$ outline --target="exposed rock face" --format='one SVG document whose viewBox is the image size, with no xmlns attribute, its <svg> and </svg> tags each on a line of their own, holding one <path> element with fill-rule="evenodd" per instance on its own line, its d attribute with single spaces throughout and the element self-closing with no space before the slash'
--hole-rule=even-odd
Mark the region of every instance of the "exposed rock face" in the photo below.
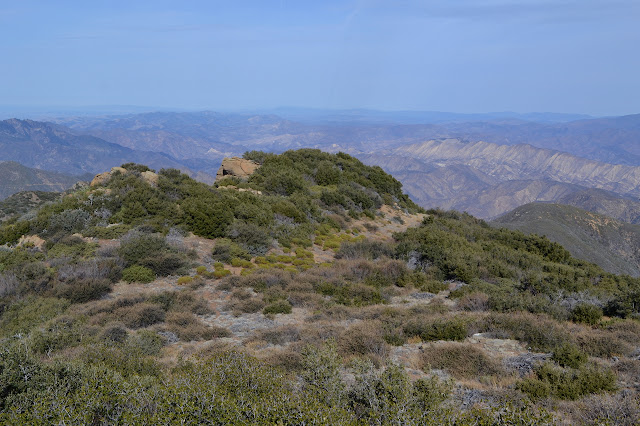
<svg viewBox="0 0 640 426">
<path fill-rule="evenodd" d="M 90 184 L 91 187 L 99 186 L 105 184 L 111 177 L 111 173 L 109 172 L 105 172 L 103 173 L 97 174 L 93 179 Z"/>
<path fill-rule="evenodd" d="M 19 239 L 18 244 L 18 246 L 31 246 L 35 247 L 40 250 L 42 250 L 42 249 L 46 243 L 46 241 L 38 236 L 39 235 L 34 235 L 24 236 L 24 235 Z"/>
<path fill-rule="evenodd" d="M 156 173 L 150 171 L 146 171 L 141 173 L 143 180 L 151 186 L 153 187 L 157 187 L 158 183 L 159 177 Z"/>
<path fill-rule="evenodd" d="M 123 174 L 128 173 L 127 169 L 120 167 L 112 167 L 110 172 L 106 172 L 96 175 L 89 185 L 92 187 L 99 186 L 104 184 L 110 180 L 114 172 L 119 172 Z M 159 177 L 156 173 L 149 171 L 141 172 L 141 176 L 145 182 L 152 186 L 157 186 Z"/>
<path fill-rule="evenodd" d="M 503 181 L 521 179 L 549 180 L 603 189 L 623 194 L 640 195 L 640 167 L 618 165 L 603 163 L 574 156 L 567 153 L 538 148 L 524 144 L 511 146 L 482 142 L 467 143 L 457 140 L 450 139 L 442 141 L 430 141 L 398 148 L 395 153 L 409 158 L 443 165 L 462 164 Z"/>
<path fill-rule="evenodd" d="M 118 171 L 122 173 L 126 173 L 127 172 L 125 168 L 119 167 L 112 167 L 110 172 L 106 172 L 96 175 L 90 184 L 91 187 L 98 186 L 102 185 L 109 181 L 111 177 L 114 172 Z"/>
<path fill-rule="evenodd" d="M 236 177 L 242 179 L 246 179 L 259 168 L 260 165 L 250 160 L 243 159 L 239 157 L 223 158 L 222 164 L 217 173 L 216 177 L 216 181 L 228 176 Z"/>
<path fill-rule="evenodd" d="M 607 214 L 636 223 L 640 222 L 633 210 L 640 193 L 640 167 L 603 163 L 574 156 L 566 153 L 524 145 L 500 145 L 483 142 L 465 142 L 454 139 L 429 141 L 400 147 L 383 154 L 358 155 L 367 164 L 380 166 L 403 183 L 404 188 L 413 200 L 424 207 L 437 207 L 466 211 L 475 216 L 486 219 L 494 218 L 526 203 L 542 201 L 563 202 Z M 608 201 L 606 208 L 599 201 L 604 199 L 603 193 Z M 585 191 L 598 192 L 591 196 L 584 195 Z"/>
</svg>

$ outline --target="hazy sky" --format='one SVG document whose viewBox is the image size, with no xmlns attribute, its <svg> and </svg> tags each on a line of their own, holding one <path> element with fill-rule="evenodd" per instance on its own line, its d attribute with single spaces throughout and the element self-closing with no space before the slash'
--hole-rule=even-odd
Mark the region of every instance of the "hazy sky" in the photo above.
<svg viewBox="0 0 640 426">
<path fill-rule="evenodd" d="M 640 0 L 509 0 L 339 1 L 234 0 L 220 1 L 97 1 L 0 1 L 0 105 L 134 105 L 223 110 L 285 106 L 467 112 L 511 111 L 523 112 L 542 111 L 587 113 L 599 115 L 640 113 Z"/>
</svg>

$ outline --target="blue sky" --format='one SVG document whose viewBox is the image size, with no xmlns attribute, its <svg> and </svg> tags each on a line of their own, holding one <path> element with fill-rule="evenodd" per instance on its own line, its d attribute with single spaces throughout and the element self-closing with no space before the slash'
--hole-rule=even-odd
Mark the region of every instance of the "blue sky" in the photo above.
<svg viewBox="0 0 640 426">
<path fill-rule="evenodd" d="M 640 113 L 640 0 L 548 0 L 326 1 L 231 1 L 0 1 L 0 104 L 23 106 L 138 105 L 171 108 L 229 110 L 291 106 L 326 108 L 367 108 L 389 110 L 423 110 L 465 112 L 513 111 L 520 112 L 545 111 L 610 115 Z"/>
</svg>

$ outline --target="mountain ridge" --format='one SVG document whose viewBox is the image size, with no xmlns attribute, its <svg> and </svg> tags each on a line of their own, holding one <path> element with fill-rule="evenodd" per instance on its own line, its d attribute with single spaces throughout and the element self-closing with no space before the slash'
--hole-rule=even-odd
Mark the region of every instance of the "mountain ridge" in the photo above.
<svg viewBox="0 0 640 426">
<path fill-rule="evenodd" d="M 640 225 L 622 222 L 607 216 L 577 208 L 573 206 L 551 203 L 530 203 L 521 206 L 492 221 L 491 225 L 545 236 L 566 248 L 574 256 L 597 264 L 609 272 L 621 274 L 628 274 L 635 277 L 640 276 Z"/>
<path fill-rule="evenodd" d="M 38 191 L 57 192 L 65 190 L 71 187 L 79 181 L 85 181 L 90 180 L 90 175 L 71 175 L 27 167 L 15 161 L 0 161 L 0 200 L 6 198 L 15 193 L 28 190 L 33 191 Z"/>
</svg>

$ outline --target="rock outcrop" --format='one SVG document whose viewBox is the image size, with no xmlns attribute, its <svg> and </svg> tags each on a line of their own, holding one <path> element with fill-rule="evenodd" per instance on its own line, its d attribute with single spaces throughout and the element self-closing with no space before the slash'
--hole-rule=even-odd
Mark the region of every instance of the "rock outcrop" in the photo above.
<svg viewBox="0 0 640 426">
<path fill-rule="evenodd" d="M 216 177 L 216 181 L 229 176 L 245 180 L 259 168 L 259 164 L 255 163 L 255 162 L 238 157 L 228 157 L 223 159 L 221 166 L 218 171 Z"/>
<path fill-rule="evenodd" d="M 130 172 L 124 168 L 120 167 L 112 167 L 110 171 L 98 174 L 93 179 L 90 184 L 91 187 L 99 186 L 103 185 L 109 181 L 115 172 L 119 172 L 125 174 Z M 159 176 L 155 173 L 151 171 L 145 171 L 140 174 L 143 180 L 150 185 L 155 187 L 158 183 Z"/>
<path fill-rule="evenodd" d="M 157 187 L 159 178 L 158 174 L 155 173 L 151 171 L 146 171 L 141 173 L 141 176 L 146 183 L 153 187 Z"/>
</svg>

